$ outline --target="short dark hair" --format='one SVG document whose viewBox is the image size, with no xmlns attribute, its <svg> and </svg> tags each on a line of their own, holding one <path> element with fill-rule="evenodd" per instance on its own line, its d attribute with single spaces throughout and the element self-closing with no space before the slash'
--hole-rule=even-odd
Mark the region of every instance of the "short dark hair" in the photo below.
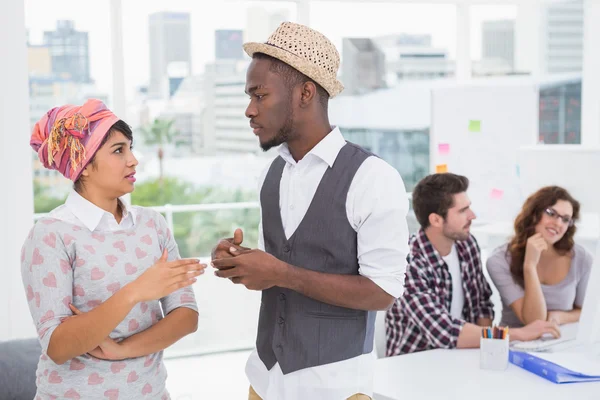
<svg viewBox="0 0 600 400">
<path fill-rule="evenodd" d="M 445 219 L 450 208 L 454 206 L 453 196 L 459 193 L 466 192 L 469 186 L 469 180 L 464 176 L 458 175 L 451 173 L 442 173 L 429 175 L 422 179 L 415 187 L 412 194 L 413 209 L 417 220 L 424 230 L 430 226 L 429 215 L 433 213 L 440 215 Z"/>
<path fill-rule="evenodd" d="M 102 148 L 113 135 L 117 131 L 121 133 L 129 140 L 133 142 L 133 133 L 130 126 L 122 120 L 118 120 L 117 122 L 112 125 L 108 132 L 103 139 L 98 148 L 98 149 Z M 76 192 L 81 193 L 83 188 L 85 185 L 83 181 L 81 175 L 74 183 L 73 187 Z M 95 168 L 95 154 L 89 162 Z"/>
<path fill-rule="evenodd" d="M 291 89 L 296 85 L 308 82 L 312 82 L 316 87 L 319 101 L 324 111 L 327 111 L 328 107 L 329 94 L 323 87 L 312 79 L 302 73 L 284 62 L 278 59 L 263 53 L 258 52 L 253 54 L 253 59 L 261 59 L 270 60 L 271 64 L 269 70 L 281 76 L 288 88 Z"/>
</svg>

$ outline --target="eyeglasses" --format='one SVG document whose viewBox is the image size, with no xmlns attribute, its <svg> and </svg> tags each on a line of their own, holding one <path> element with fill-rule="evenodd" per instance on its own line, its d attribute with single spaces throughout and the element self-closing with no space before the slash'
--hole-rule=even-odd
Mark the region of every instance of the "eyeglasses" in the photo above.
<svg viewBox="0 0 600 400">
<path fill-rule="evenodd" d="M 548 208 L 544 210 L 545 214 L 554 219 L 558 219 L 562 220 L 562 222 L 570 227 L 574 225 L 574 220 L 569 216 L 565 215 L 561 215 L 553 209 L 552 208 Z"/>
</svg>

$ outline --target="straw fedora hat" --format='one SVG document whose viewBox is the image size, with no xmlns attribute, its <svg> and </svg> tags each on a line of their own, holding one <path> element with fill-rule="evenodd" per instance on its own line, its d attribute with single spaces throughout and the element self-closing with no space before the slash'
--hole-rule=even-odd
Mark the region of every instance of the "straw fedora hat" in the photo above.
<svg viewBox="0 0 600 400">
<path fill-rule="evenodd" d="M 283 22 L 268 39 L 266 43 L 249 42 L 243 45 L 244 51 L 251 57 L 256 53 L 263 53 L 280 60 L 312 79 L 324 88 L 332 99 L 344 89 L 343 84 L 336 79 L 340 63 L 339 53 L 329 39 L 322 34 L 306 26 L 290 22 Z"/>
</svg>

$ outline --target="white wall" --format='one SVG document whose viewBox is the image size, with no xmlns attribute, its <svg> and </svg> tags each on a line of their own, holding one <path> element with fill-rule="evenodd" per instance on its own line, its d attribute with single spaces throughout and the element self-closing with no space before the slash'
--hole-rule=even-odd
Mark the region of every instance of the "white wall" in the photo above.
<svg viewBox="0 0 600 400">
<path fill-rule="evenodd" d="M 21 281 L 20 270 L 20 248 L 33 222 L 33 205 L 31 156 L 33 152 L 29 146 L 29 110 L 25 20 L 24 19 L 24 4 L 22 0 L 3 0 L 0 4 L 0 52 L 3 56 L 3 60 L 0 64 L 0 86 L 4 94 L 0 97 L 0 181 L 2 185 L 2 196 L 0 196 L 0 253 L 1 257 L 0 302 L 0 340 L 35 335 Z"/>
</svg>

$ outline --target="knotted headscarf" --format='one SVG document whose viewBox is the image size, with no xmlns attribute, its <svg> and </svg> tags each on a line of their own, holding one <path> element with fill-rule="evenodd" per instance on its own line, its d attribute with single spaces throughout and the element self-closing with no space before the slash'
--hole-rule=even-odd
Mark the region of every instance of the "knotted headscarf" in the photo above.
<svg viewBox="0 0 600 400">
<path fill-rule="evenodd" d="M 30 141 L 31 147 L 36 151 L 41 162 L 45 168 L 58 171 L 67 178 L 75 182 L 99 148 L 102 141 L 119 118 L 108 109 L 100 100 L 90 99 L 82 106 L 66 105 L 54 108 L 47 112 L 34 126 Z"/>
</svg>

